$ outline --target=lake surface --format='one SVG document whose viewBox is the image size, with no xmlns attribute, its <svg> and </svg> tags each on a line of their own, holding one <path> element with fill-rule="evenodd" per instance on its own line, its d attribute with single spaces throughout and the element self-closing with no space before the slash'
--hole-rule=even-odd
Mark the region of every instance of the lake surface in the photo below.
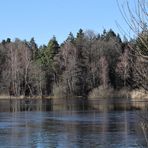
<svg viewBox="0 0 148 148">
<path fill-rule="evenodd" d="M 115 109 L 108 109 L 107 107 L 103 110 L 92 109 L 88 109 L 85 105 L 86 102 L 82 101 L 80 106 L 76 108 L 72 107 L 77 105 L 68 105 L 68 107 L 53 107 L 45 107 L 49 111 L 42 110 L 39 107 L 33 107 L 32 111 L 16 111 L 18 112 L 2 111 L 1 109 L 0 116 L 0 147 L 5 148 L 19 148 L 23 147 L 32 148 L 82 148 L 130 148 L 137 148 L 142 147 L 146 148 L 145 141 L 144 137 L 141 131 L 139 124 L 141 120 L 141 116 L 144 111 L 147 116 L 147 111 L 143 110 L 123 109 L 119 110 Z M 40 111 L 35 110 L 39 108 Z"/>
</svg>

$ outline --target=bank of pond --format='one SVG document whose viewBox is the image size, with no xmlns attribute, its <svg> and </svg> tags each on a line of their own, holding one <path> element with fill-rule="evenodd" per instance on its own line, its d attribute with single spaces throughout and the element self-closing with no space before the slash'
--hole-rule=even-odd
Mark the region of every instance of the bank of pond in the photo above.
<svg viewBox="0 0 148 148">
<path fill-rule="evenodd" d="M 43 111 L 68 110 L 86 111 L 87 110 L 107 111 L 118 110 L 140 110 L 144 109 L 148 110 L 148 100 L 146 99 L 132 100 L 128 98 L 122 98 L 124 99 L 119 98 L 97 99 L 98 98 L 93 99 L 83 98 L 84 97 L 68 98 L 23 98 L 15 97 L 11 98 L 12 97 L 5 99 L 0 98 L 0 112 L 4 112 L 11 111 L 9 112 L 24 111 Z"/>
</svg>

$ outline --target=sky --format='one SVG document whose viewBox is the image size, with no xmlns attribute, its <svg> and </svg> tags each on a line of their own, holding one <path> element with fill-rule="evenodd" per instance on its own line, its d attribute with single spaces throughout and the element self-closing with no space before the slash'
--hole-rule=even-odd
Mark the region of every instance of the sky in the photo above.
<svg viewBox="0 0 148 148">
<path fill-rule="evenodd" d="M 31 37 L 34 37 L 36 42 L 38 45 L 47 44 L 50 39 L 55 35 L 59 43 L 62 43 L 67 37 L 71 31 L 75 36 L 78 31 L 81 28 L 85 30 L 89 30 L 89 29 L 93 30 L 97 33 L 101 33 L 104 29 L 108 29 L 112 28 L 115 32 L 120 34 L 120 30 L 116 23 L 116 21 L 121 24 L 123 28 L 126 28 L 126 24 L 123 19 L 119 11 L 116 0 L 0 0 L 0 40 L 10 37 L 13 41 L 15 38 L 30 40 Z"/>
</svg>

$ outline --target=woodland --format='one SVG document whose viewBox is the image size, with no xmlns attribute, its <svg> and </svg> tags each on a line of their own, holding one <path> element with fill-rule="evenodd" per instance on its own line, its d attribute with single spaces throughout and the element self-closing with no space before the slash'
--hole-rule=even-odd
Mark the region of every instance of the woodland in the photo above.
<svg viewBox="0 0 148 148">
<path fill-rule="evenodd" d="M 87 97 L 93 93 L 97 93 L 101 90 L 109 91 L 126 89 L 130 90 L 141 89 L 148 90 L 148 82 L 147 78 L 148 72 L 147 64 L 148 49 L 147 51 L 148 39 L 148 30 L 146 25 L 137 37 L 128 39 L 125 37 L 121 38 L 119 34 L 115 33 L 112 29 L 103 31 L 102 33 L 98 34 L 91 30 L 85 30 L 80 29 L 75 36 L 71 33 L 70 33 L 65 41 L 60 45 L 54 35 L 49 41 L 47 45 L 38 46 L 33 38 L 29 41 L 17 39 L 13 41 L 9 38 L 1 41 L 0 46 L 0 95 L 29 96 L 59 96 L 63 97 L 70 96 L 83 96 Z"/>
</svg>

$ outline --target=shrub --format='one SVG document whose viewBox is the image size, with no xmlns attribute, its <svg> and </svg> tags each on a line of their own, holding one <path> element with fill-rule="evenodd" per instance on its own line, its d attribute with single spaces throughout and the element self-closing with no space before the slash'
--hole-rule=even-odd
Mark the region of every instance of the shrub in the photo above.
<svg viewBox="0 0 148 148">
<path fill-rule="evenodd" d="M 65 90 L 64 86 L 60 85 L 54 85 L 53 88 L 52 92 L 54 97 L 57 98 L 62 98 L 66 96 L 66 93 L 63 91 Z"/>
<path fill-rule="evenodd" d="M 95 98 L 103 99 L 112 98 L 113 90 L 112 88 L 108 87 L 109 88 L 105 88 L 102 86 L 97 87 L 99 88 L 94 88 L 89 94 L 88 98 L 94 99 Z"/>
<path fill-rule="evenodd" d="M 123 89 L 116 91 L 118 90 L 114 91 L 113 96 L 115 98 L 119 98 L 124 99 L 129 98 L 129 90 L 125 88 L 121 88 Z"/>
</svg>

